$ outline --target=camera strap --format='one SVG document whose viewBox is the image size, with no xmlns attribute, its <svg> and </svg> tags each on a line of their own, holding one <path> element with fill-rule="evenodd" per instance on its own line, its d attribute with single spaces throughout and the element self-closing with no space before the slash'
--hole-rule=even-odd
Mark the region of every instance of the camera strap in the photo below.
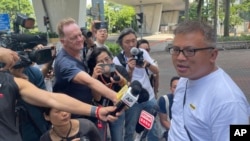
<svg viewBox="0 0 250 141">
<path fill-rule="evenodd" d="M 105 80 L 103 77 L 103 75 L 100 75 L 100 78 L 103 84 L 107 86 L 108 88 L 112 89 L 113 85 L 113 83 L 111 82 L 109 83 L 106 81 Z"/>
<path fill-rule="evenodd" d="M 124 55 L 124 53 L 119 53 L 117 56 L 118 60 L 119 60 L 123 67 L 126 67 L 126 61 Z"/>
</svg>

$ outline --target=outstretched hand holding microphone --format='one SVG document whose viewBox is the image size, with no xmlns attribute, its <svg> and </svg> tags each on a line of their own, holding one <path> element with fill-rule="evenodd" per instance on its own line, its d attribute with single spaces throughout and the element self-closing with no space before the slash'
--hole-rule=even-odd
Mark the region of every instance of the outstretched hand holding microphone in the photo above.
<svg viewBox="0 0 250 141">
<path fill-rule="evenodd" d="M 143 88 L 142 87 L 141 83 L 139 81 L 135 80 L 130 84 L 130 86 L 126 92 L 122 95 L 121 99 L 116 105 L 117 109 L 109 114 L 114 115 L 116 114 L 116 113 L 121 111 L 121 110 L 126 107 L 124 106 L 131 107 L 137 102 L 140 103 L 147 101 L 149 99 L 149 95 L 147 91 Z"/>
</svg>

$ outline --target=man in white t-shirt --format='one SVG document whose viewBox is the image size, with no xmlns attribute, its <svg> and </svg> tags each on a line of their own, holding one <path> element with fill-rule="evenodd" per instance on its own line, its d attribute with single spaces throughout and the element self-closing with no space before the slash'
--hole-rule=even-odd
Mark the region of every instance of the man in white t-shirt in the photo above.
<svg viewBox="0 0 250 141">
<path fill-rule="evenodd" d="M 183 77 L 179 81 L 175 93 L 172 109 L 172 115 L 171 124 L 168 141 L 189 141 L 187 140 L 196 141 L 230 141 L 230 125 L 237 124 L 249 124 L 249 116 L 247 110 L 249 105 L 244 94 L 226 72 L 216 65 L 216 59 L 218 55 L 218 50 L 216 47 L 216 34 L 212 28 L 208 24 L 198 21 L 186 21 L 179 24 L 174 31 L 175 37 L 173 41 L 173 45 L 169 50 L 172 57 L 173 64 L 179 76 Z"/>
</svg>

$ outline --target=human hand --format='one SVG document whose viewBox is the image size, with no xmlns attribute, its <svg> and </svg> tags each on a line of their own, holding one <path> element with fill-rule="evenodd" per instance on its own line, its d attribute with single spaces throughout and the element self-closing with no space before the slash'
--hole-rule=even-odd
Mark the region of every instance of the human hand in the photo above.
<svg viewBox="0 0 250 141">
<path fill-rule="evenodd" d="M 10 68 L 15 65 L 18 60 L 20 59 L 17 53 L 9 49 L 8 49 L 1 47 L 0 48 L 0 62 L 5 63 L 5 65 L 2 69 L 1 67 L 0 70 L 6 70 Z"/>
<path fill-rule="evenodd" d="M 132 57 L 130 58 L 129 58 L 127 63 L 130 70 L 134 70 L 134 69 L 136 65 L 136 60 Z"/>
<path fill-rule="evenodd" d="M 143 66 L 141 67 L 145 68 L 149 67 L 151 65 L 147 60 L 143 60 Z"/>
<path fill-rule="evenodd" d="M 54 73 L 53 69 L 50 69 L 46 75 L 45 74 L 45 78 L 50 79 L 52 79 L 54 77 Z"/>
<path fill-rule="evenodd" d="M 100 63 L 96 64 L 96 66 L 94 68 L 92 76 L 93 78 L 97 78 L 98 76 L 102 74 L 103 70 L 103 68 L 99 65 L 102 63 Z"/>
<path fill-rule="evenodd" d="M 127 85 L 127 80 L 116 70 L 115 69 L 114 75 L 111 77 L 110 78 L 111 82 L 114 83 L 118 83 L 121 87 L 125 85 L 126 83 Z"/>
<path fill-rule="evenodd" d="M 114 115 L 116 116 L 111 115 L 110 113 L 114 111 L 115 111 L 116 107 L 114 106 L 110 106 L 106 107 L 101 107 L 97 113 L 98 115 L 99 113 L 99 119 L 101 119 L 103 121 L 108 121 L 112 122 L 118 119 L 119 116 L 121 115 L 122 111 L 120 112 L 118 112 Z"/>
<path fill-rule="evenodd" d="M 24 79 L 28 80 L 28 76 L 23 73 L 24 69 L 23 66 L 22 68 L 14 69 L 15 68 L 10 68 L 9 70 L 13 76 Z"/>
</svg>

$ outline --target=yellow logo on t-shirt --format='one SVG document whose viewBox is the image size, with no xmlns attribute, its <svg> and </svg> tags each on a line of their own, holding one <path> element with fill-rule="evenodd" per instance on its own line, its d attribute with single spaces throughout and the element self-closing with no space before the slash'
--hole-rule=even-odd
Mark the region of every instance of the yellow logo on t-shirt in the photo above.
<svg viewBox="0 0 250 141">
<path fill-rule="evenodd" d="M 197 108 L 192 104 L 190 104 L 190 107 L 194 110 Z"/>
</svg>

